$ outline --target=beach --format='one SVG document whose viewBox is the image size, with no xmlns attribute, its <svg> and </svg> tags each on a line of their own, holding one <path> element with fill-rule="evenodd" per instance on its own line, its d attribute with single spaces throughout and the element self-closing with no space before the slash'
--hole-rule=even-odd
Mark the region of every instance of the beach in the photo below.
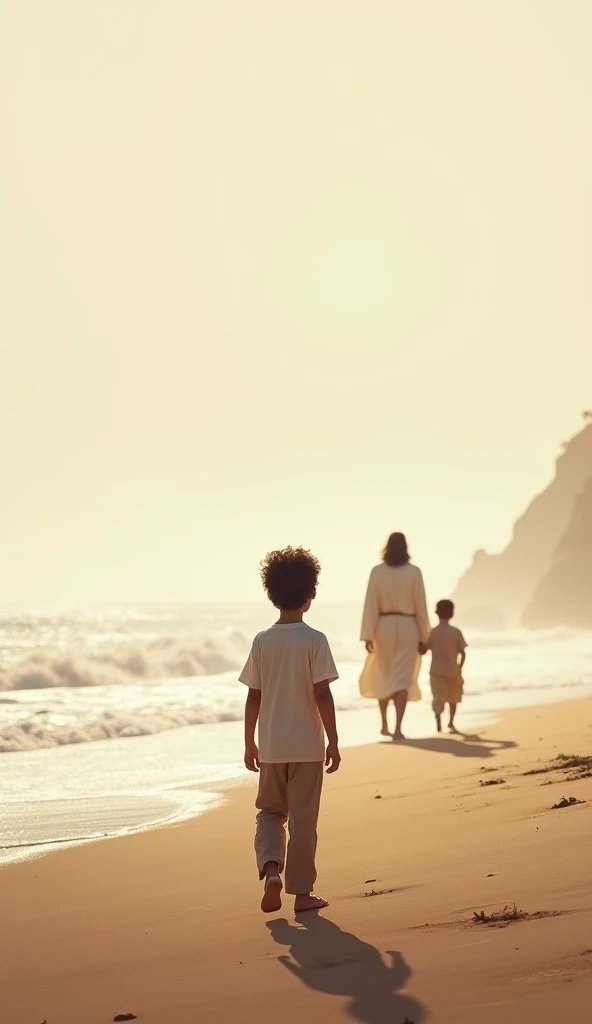
<svg viewBox="0 0 592 1024">
<path fill-rule="evenodd" d="M 123 607 L 0 615 L 0 639 L 5 687 L 0 693 L 0 760 L 2 765 L 3 799 L 0 815 L 0 865 L 99 837 L 123 835 L 195 817 L 220 802 L 218 783 L 245 775 L 242 764 L 244 687 L 236 681 L 254 634 L 270 622 L 267 606 Z M 531 633 L 524 630 L 493 632 L 466 631 L 471 650 L 464 699 L 459 715 L 460 727 L 470 731 L 497 720 L 508 708 L 558 702 L 592 696 L 590 633 L 556 629 Z M 359 607 L 319 603 L 312 620 L 329 634 L 341 678 L 332 686 L 339 716 L 341 744 L 343 748 L 373 743 L 376 737 L 375 704 L 358 696 L 362 646 L 357 638 Z M 424 659 L 420 683 L 424 699 L 411 709 L 404 726 L 413 739 L 432 734 L 434 724 L 430 704 L 429 659 Z"/>
<path fill-rule="evenodd" d="M 252 858 L 254 779 L 246 778 L 225 792 L 225 801 L 197 818 L 150 831 L 75 847 L 0 870 L 4 941 L 0 969 L 4 1021 L 14 1024 L 103 1024 L 120 1014 L 133 1013 L 141 1024 L 176 1024 L 320 1020 L 399 1024 L 432 1020 L 446 1024 L 585 1021 L 592 996 L 592 778 L 569 779 L 582 771 L 557 757 L 591 752 L 592 708 L 589 699 L 504 712 L 502 720 L 462 737 L 429 737 L 398 745 L 384 741 L 346 750 L 341 770 L 326 782 L 320 821 L 318 892 L 331 901 L 328 910 L 295 919 L 288 897 L 281 912 L 266 918 L 259 910 L 260 889 Z M 507 907 L 506 921 L 475 921 L 475 914 L 493 915 Z M 552 810 L 563 797 L 584 802 Z M 553 771 L 524 774 L 547 766 Z"/>
<path fill-rule="evenodd" d="M 583 2 L 281 3 L 32 0 L 8 5 L 1 21 L 3 352 L 0 567 L 0 1024 L 428 1024 L 592 1024 L 592 367 L 590 281 L 592 6 Z M 293 824 L 285 885 L 299 896 L 265 916 L 255 856 L 256 802 L 261 810 L 256 845 L 267 905 L 277 906 L 285 817 Z"/>
</svg>

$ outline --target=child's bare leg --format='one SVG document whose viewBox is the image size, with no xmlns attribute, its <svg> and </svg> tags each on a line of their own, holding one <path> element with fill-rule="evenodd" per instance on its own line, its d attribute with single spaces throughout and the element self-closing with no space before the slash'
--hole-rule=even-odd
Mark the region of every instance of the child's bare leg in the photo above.
<svg viewBox="0 0 592 1024">
<path fill-rule="evenodd" d="M 458 731 L 455 726 L 454 721 L 457 709 L 457 703 L 450 703 L 449 707 L 450 711 L 450 718 L 448 728 L 451 733 L 455 733 Z"/>
<path fill-rule="evenodd" d="M 436 718 L 437 728 L 438 733 L 442 732 L 441 714 L 437 713 L 435 715 Z"/>
<path fill-rule="evenodd" d="M 265 913 L 272 913 L 280 910 L 282 905 L 281 894 L 283 886 L 279 870 L 279 863 L 270 861 L 265 865 L 264 872 L 264 892 L 261 904 L 261 910 Z"/>
<path fill-rule="evenodd" d="M 384 700 L 380 699 L 378 700 L 379 705 L 381 717 L 381 733 L 384 737 L 390 735 L 388 725 L 388 721 L 387 714 L 389 701 L 388 699 Z"/>
<path fill-rule="evenodd" d="M 404 739 L 401 729 L 404 716 L 407 704 L 408 694 L 405 689 L 394 694 L 394 700 L 396 715 L 396 727 L 393 739 L 397 740 Z"/>
</svg>

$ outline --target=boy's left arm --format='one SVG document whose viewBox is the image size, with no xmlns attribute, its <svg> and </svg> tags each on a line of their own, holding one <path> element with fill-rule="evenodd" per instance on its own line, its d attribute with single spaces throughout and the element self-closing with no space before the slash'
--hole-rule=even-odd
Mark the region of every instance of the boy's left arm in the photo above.
<svg viewBox="0 0 592 1024">
<path fill-rule="evenodd" d="M 338 770 L 341 759 L 338 744 L 338 739 L 334 701 L 330 687 L 330 680 L 326 679 L 314 684 L 314 696 L 327 738 L 326 759 L 327 773 L 331 774 Z"/>
<path fill-rule="evenodd" d="M 338 770 L 341 759 L 339 750 L 335 710 L 330 684 L 338 678 L 338 673 L 326 638 L 323 636 L 320 642 L 315 649 L 312 662 L 312 677 L 314 696 L 327 738 L 327 743 L 325 763 L 328 775 Z"/>
</svg>

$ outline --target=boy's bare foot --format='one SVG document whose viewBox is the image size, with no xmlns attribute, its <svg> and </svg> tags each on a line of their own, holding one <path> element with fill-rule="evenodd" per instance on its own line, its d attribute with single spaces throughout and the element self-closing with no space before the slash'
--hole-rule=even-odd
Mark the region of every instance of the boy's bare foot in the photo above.
<svg viewBox="0 0 592 1024">
<path fill-rule="evenodd" d="M 405 737 L 401 731 L 399 730 L 394 733 L 392 738 L 394 742 L 404 741 Z"/>
<path fill-rule="evenodd" d="M 322 898 L 316 896 L 312 894 L 297 895 L 295 899 L 294 908 L 295 913 L 299 913 L 307 911 L 313 911 L 323 909 L 329 905 L 327 901 Z"/>
<path fill-rule="evenodd" d="M 381 735 L 384 736 L 390 736 L 391 734 L 387 726 L 384 726 L 381 730 Z"/>
<path fill-rule="evenodd" d="M 452 734 L 454 734 L 458 735 L 459 733 L 457 729 L 454 724 L 450 723 L 448 727 L 448 731 Z"/>
<path fill-rule="evenodd" d="M 279 875 L 270 875 L 266 878 L 263 897 L 261 903 L 261 910 L 265 913 L 273 913 L 280 910 L 282 906 L 281 892 L 283 887 L 281 879 Z"/>
</svg>

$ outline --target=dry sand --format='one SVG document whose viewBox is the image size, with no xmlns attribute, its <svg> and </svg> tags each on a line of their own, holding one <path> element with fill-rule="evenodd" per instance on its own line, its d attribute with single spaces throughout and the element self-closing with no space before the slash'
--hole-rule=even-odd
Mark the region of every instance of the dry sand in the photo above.
<svg viewBox="0 0 592 1024">
<path fill-rule="evenodd" d="M 257 909 L 260 895 L 252 858 L 253 788 L 249 785 L 230 791 L 227 805 L 190 823 L 64 851 L 1 871 L 2 949 L 0 972 L 2 1024 L 107 1024 L 117 1013 L 136 1013 L 139 1024 L 257 1024 L 350 1021 L 378 1024 L 428 1021 L 449 1024 L 584 1024 L 592 1007 L 592 778 L 568 782 L 564 774 L 523 775 L 561 753 L 590 754 L 592 745 L 592 702 L 585 701 L 508 713 L 502 723 L 468 739 L 446 737 L 346 750 L 341 772 L 327 780 L 320 822 L 319 891 L 332 901 L 327 911 L 295 921 L 288 901 L 282 912 L 267 919 Z M 497 927 L 471 923 L 474 912 L 490 912 L 515 903 L 524 912 L 554 914 Z M 587 802 L 556 811 L 549 808 L 565 794 Z M 506 780 L 502 785 L 481 786 L 493 777 Z"/>
</svg>

